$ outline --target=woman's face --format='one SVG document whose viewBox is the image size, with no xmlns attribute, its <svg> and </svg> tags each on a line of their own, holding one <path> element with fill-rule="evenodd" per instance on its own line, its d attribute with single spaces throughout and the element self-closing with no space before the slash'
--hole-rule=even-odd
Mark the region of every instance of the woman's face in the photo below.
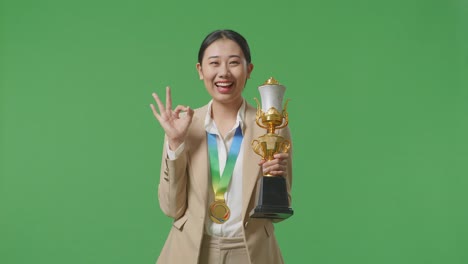
<svg viewBox="0 0 468 264">
<path fill-rule="evenodd" d="M 245 85 L 246 81 L 250 76 L 250 74 L 253 69 L 253 65 L 247 63 L 243 53 L 239 45 L 232 40 L 223 38 L 216 41 L 211 44 L 206 48 L 201 64 L 197 62 L 197 69 L 199 73 L 200 79 L 204 81 L 205 86 L 214 101 L 226 104 L 236 104 L 241 102 L 242 98 L 241 94 Z"/>
</svg>

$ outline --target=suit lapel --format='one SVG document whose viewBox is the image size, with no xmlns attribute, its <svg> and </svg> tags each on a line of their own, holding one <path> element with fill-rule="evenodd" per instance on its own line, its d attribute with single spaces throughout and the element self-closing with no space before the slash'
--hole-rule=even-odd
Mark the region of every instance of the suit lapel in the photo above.
<svg viewBox="0 0 468 264">
<path fill-rule="evenodd" d="M 204 120 L 206 115 L 207 110 L 207 106 L 201 108 L 199 112 L 193 118 L 191 128 L 193 130 L 189 133 L 192 137 L 186 142 L 190 142 L 190 153 L 189 157 L 191 157 L 190 164 L 192 175 L 191 179 L 198 187 L 199 192 L 206 204 L 208 200 L 208 192 L 209 180 L 209 164 L 207 145 L 206 132 L 204 124 Z M 203 208 L 207 208 L 203 204 Z"/>
</svg>

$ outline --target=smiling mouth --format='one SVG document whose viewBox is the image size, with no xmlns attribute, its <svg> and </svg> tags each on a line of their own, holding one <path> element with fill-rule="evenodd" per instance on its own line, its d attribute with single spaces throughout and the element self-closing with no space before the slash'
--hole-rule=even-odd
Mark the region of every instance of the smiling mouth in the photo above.
<svg viewBox="0 0 468 264">
<path fill-rule="evenodd" d="M 233 86 L 233 82 L 216 82 L 215 85 L 217 88 L 225 89 L 229 89 Z"/>
</svg>

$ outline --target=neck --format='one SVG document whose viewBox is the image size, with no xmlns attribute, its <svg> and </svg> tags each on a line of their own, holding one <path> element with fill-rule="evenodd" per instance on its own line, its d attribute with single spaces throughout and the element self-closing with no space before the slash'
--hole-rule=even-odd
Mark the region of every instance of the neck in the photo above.
<svg viewBox="0 0 468 264">
<path fill-rule="evenodd" d="M 237 114 L 242 104 L 243 99 L 237 102 L 230 104 L 221 103 L 213 101 L 211 108 L 211 115 L 223 138 L 229 130 L 233 127 L 235 123 L 237 118 Z"/>
<path fill-rule="evenodd" d="M 222 103 L 214 101 L 213 100 L 211 112 L 212 117 L 215 121 L 228 120 L 236 120 L 238 111 L 241 106 L 243 102 L 243 99 L 240 100 L 232 103 Z"/>
</svg>

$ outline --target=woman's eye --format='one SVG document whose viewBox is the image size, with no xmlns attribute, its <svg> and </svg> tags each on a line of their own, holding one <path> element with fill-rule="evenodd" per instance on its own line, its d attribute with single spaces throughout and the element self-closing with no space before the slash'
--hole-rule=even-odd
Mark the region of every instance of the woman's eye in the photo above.
<svg viewBox="0 0 468 264">
<path fill-rule="evenodd" d="M 212 65 L 218 65 L 219 63 L 215 61 L 213 61 L 208 64 Z"/>
</svg>

